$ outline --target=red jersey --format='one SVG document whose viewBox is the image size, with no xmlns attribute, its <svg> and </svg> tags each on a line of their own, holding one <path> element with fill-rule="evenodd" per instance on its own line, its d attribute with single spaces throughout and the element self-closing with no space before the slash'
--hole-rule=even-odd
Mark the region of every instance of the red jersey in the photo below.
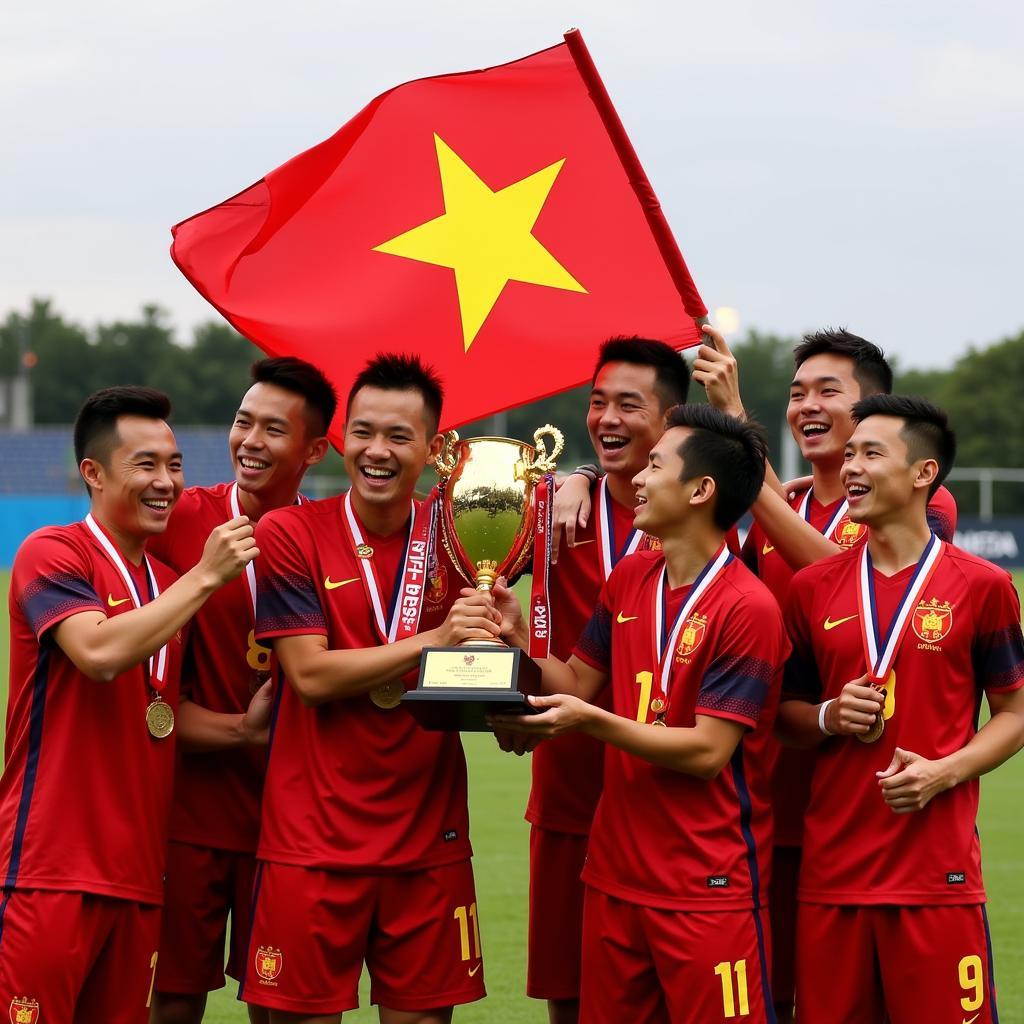
<svg viewBox="0 0 1024 1024">
<path fill-rule="evenodd" d="M 935 797 L 924 809 L 908 815 L 893 814 L 884 801 L 874 772 L 887 768 L 897 745 L 933 760 L 960 750 L 975 733 L 982 692 L 1006 692 L 1024 685 L 1024 654 L 1018 597 L 1006 572 L 947 544 L 911 618 L 911 623 L 898 650 L 887 685 L 892 714 L 879 741 L 865 744 L 851 737 L 827 739 L 818 749 L 804 836 L 804 856 L 798 898 L 811 903 L 870 905 L 962 904 L 984 902 L 976 821 L 979 781 L 965 782 Z M 807 567 L 793 577 L 786 616 L 794 646 L 784 686 L 788 697 L 816 703 L 839 696 L 844 685 L 866 671 L 857 590 L 860 551 L 850 551 Z M 911 566 L 889 578 L 873 572 L 878 628 L 884 637 L 916 567 Z"/>
<path fill-rule="evenodd" d="M 201 846 L 240 852 L 255 852 L 259 834 L 259 813 L 266 759 L 264 749 L 252 748 L 199 752 L 179 750 L 170 827 L 170 839 Z M 192 620 L 182 678 L 182 693 L 200 706 L 219 713 L 244 713 L 254 692 L 269 674 L 271 650 L 255 641 L 253 607 L 245 572 L 216 591 Z M 165 533 L 151 541 L 151 551 L 182 575 L 198 564 L 211 530 L 233 518 L 230 497 L 233 484 L 224 483 L 211 487 L 186 488 L 175 506 Z"/>
<path fill-rule="evenodd" d="M 581 733 L 569 733 L 540 743 L 532 755 L 532 785 L 525 818 L 533 824 L 557 832 L 588 835 L 601 792 L 605 744 Z M 593 513 L 584 529 L 577 529 L 575 546 L 571 547 L 563 539 L 557 561 L 550 569 L 551 655 L 564 661 L 570 656 L 583 630 L 592 617 L 604 580 L 603 557 L 597 535 L 599 517 Z M 608 493 L 607 508 L 611 548 L 617 557 L 632 533 L 634 510 L 619 504 Z M 594 703 L 610 709 L 610 692 L 606 690 Z M 596 486 L 591 489 L 592 498 L 597 501 L 602 489 Z"/>
<path fill-rule="evenodd" d="M 698 910 L 752 909 L 763 905 L 768 883 L 771 836 L 767 760 L 783 665 L 789 649 L 778 606 L 765 587 L 736 559 L 732 559 L 691 610 L 672 658 L 670 691 L 665 717 L 667 726 L 693 727 L 698 714 L 735 720 L 748 728 L 730 762 L 715 779 L 708 781 L 657 766 L 609 745 L 607 751 L 604 789 L 594 821 L 583 881 L 622 900 L 665 909 Z M 632 719 L 652 720 L 647 704 L 651 690 L 642 677 L 658 671 L 653 646 L 654 594 L 664 562 L 660 552 L 641 552 L 621 560 L 603 589 L 599 604 L 574 653 L 590 665 L 609 674 L 615 714 Z M 668 621 L 675 619 L 691 588 L 685 587 L 667 593 Z"/>
<path fill-rule="evenodd" d="M 772 797 L 776 846 L 800 846 L 816 752 L 780 747 L 772 774 Z M 744 559 L 773 594 L 781 607 L 785 607 L 793 570 L 768 539 L 762 527 L 755 520 L 744 545 Z M 819 532 L 828 534 L 834 542 L 845 548 L 858 548 L 867 538 L 868 528 L 851 521 L 848 514 L 839 515 L 843 499 L 824 505 L 811 495 L 799 494 L 790 503 L 794 510 L 804 509 L 804 518 Z M 928 504 L 928 524 L 941 539 L 952 542 L 957 519 L 957 508 L 952 494 L 941 486 Z"/>
<path fill-rule="evenodd" d="M 10 678 L 4 772 L 0 782 L 0 864 L 4 888 L 59 890 L 91 893 L 153 904 L 162 904 L 167 821 L 173 781 L 174 737 L 156 740 L 147 731 L 146 710 L 153 696 L 146 662 L 124 672 L 108 683 L 85 677 L 54 641 L 52 630 L 67 617 L 86 611 L 99 611 L 110 617 L 135 610 L 124 579 L 83 522 L 67 526 L 43 528 L 28 537 L 16 554 L 10 586 Z M 180 633 L 168 643 L 167 676 L 162 698 L 176 707 L 182 648 Z M 174 582 L 175 574 L 155 559 L 149 558 L 160 591 Z M 137 568 L 125 561 L 144 602 L 149 591 L 145 564 Z"/>
<path fill-rule="evenodd" d="M 458 734 L 424 731 L 402 706 L 381 710 L 367 693 L 307 708 L 290 685 L 280 685 L 276 695 L 258 855 L 259 859 L 310 867 L 357 871 L 409 871 L 470 858 L 465 760 Z M 380 646 L 373 613 L 364 591 L 357 556 L 344 531 L 342 496 L 267 513 L 257 525 L 258 640 L 299 635 L 325 635 L 332 650 Z M 386 602 L 392 597 L 408 534 L 404 528 L 386 539 L 365 532 Z M 421 631 L 439 625 L 458 590 L 447 571 L 441 587 L 432 589 L 422 609 Z"/>
</svg>

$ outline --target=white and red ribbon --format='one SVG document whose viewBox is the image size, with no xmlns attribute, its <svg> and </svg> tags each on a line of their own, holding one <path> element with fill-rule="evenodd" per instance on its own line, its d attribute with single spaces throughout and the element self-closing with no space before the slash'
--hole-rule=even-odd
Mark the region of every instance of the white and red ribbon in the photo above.
<svg viewBox="0 0 1024 1024">
<path fill-rule="evenodd" d="M 698 574 L 670 629 L 667 629 L 667 564 L 663 566 L 656 579 L 653 596 L 654 600 L 654 641 L 653 648 L 658 669 L 658 680 L 661 693 L 667 702 L 670 691 L 672 667 L 679 634 L 700 599 L 705 596 L 734 557 L 725 543 Z"/>
<path fill-rule="evenodd" d="M 143 604 L 142 598 L 135 581 L 119 551 L 89 513 L 85 518 L 85 523 L 123 578 L 135 608 L 141 608 Z M 168 645 L 164 644 L 155 655 L 151 655 L 148 660 L 149 683 L 157 693 L 161 693 L 167 682 Z M 144 553 L 143 557 L 147 575 L 151 600 L 154 600 L 161 594 L 148 557 Z"/>
<path fill-rule="evenodd" d="M 873 684 L 880 684 L 887 680 L 903 639 L 910 624 L 913 610 L 917 605 L 942 556 L 945 544 L 932 533 L 901 599 L 884 640 L 879 629 L 872 562 L 868 546 L 864 545 L 860 558 L 857 583 L 862 637 L 869 682 Z"/>
<path fill-rule="evenodd" d="M 533 565 L 530 606 L 530 624 L 529 657 L 534 658 L 548 658 L 550 651 L 551 617 L 550 584 L 551 546 L 553 530 L 554 481 L 552 475 L 545 475 L 539 482 L 535 490 L 535 511 Z"/>
<path fill-rule="evenodd" d="M 596 518 L 595 529 L 603 580 L 607 581 L 615 565 L 624 557 L 638 551 L 647 538 L 644 532 L 633 527 L 621 548 L 616 545 L 612 504 L 613 500 L 607 484 L 607 476 L 602 476 L 598 484 L 597 500 L 594 507 L 594 514 Z"/>
</svg>

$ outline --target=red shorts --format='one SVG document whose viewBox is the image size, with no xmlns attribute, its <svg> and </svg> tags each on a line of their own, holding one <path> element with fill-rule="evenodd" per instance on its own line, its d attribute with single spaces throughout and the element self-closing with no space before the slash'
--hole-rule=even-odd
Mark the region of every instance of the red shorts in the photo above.
<svg viewBox="0 0 1024 1024">
<path fill-rule="evenodd" d="M 696 912 L 658 909 L 626 902 L 587 886 L 585 899 L 580 1020 L 592 1024 L 705 1024 L 737 1018 L 763 1022 L 775 1018 L 767 1004 L 769 960 L 767 911 L 736 911 Z"/>
<path fill-rule="evenodd" d="M 587 852 L 588 836 L 556 832 L 533 825 L 530 839 L 529 929 L 527 983 L 526 990 L 529 997 L 551 1000 L 579 999 L 584 886 L 580 878 Z"/>
<path fill-rule="evenodd" d="M 800 904 L 798 919 L 796 1007 L 800 1024 L 870 1024 L 886 1018 L 891 1024 L 919 1024 L 924 1021 L 970 1021 L 974 1024 L 989 1024 L 997 1020 L 991 949 L 984 906 L 865 907 Z"/>
<path fill-rule="evenodd" d="M 0 906 L 0 1014 L 35 1024 L 92 1024 L 147 1024 L 157 957 L 160 907 L 79 892 L 31 890 L 15 890 L 6 892 Z"/>
<path fill-rule="evenodd" d="M 770 900 L 770 914 L 772 937 L 772 991 L 775 1005 L 780 1007 L 793 1005 L 795 986 L 795 960 L 797 905 L 796 894 L 802 851 L 801 847 L 775 846 L 773 853 Z"/>
<path fill-rule="evenodd" d="M 156 987 L 158 992 L 173 994 L 200 994 L 224 987 L 226 974 L 240 980 L 248 943 L 255 864 L 253 855 L 196 846 L 172 841 L 168 845 L 164 911 L 162 919 Z M 226 968 L 224 958 L 229 913 L 231 917 L 231 945 Z"/>
<path fill-rule="evenodd" d="M 261 862 L 256 876 L 254 920 L 239 997 L 250 1004 L 310 1015 L 336 1014 L 358 1007 L 358 983 L 364 959 L 371 978 L 371 1002 L 393 1009 L 414 1012 L 471 1002 L 485 997 L 475 891 L 471 863 L 467 861 L 407 873 L 365 875 Z"/>
</svg>

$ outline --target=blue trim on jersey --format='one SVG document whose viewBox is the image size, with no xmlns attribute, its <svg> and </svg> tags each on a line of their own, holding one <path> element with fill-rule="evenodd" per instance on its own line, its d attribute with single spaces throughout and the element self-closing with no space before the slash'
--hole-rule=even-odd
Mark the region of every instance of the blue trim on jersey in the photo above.
<svg viewBox="0 0 1024 1024">
<path fill-rule="evenodd" d="M 996 993 L 993 950 L 986 908 L 984 902 L 980 907 L 984 927 L 988 973 L 988 995 L 991 1007 L 992 1024 L 999 1024 L 999 1020 L 995 995 Z"/>
<path fill-rule="evenodd" d="M 17 881 L 29 812 L 37 776 L 41 750 L 51 647 L 40 645 L 34 678 L 28 737 L 28 750 L 22 787 L 11 846 L 10 859 L 3 887 L 8 890 L 14 888 Z"/>
<path fill-rule="evenodd" d="M 768 972 L 768 963 L 764 933 L 761 917 L 760 876 L 755 839 L 751 827 L 752 803 L 744 772 L 743 738 L 742 737 L 733 754 L 730 762 L 740 807 L 740 826 L 747 852 L 748 867 L 754 899 L 753 916 L 758 945 L 761 984 L 767 1024 L 777 1024 Z"/>
<path fill-rule="evenodd" d="M 263 862 L 258 862 L 255 875 L 250 907 L 250 912 L 248 933 L 246 937 L 246 952 L 242 967 L 237 996 L 237 1000 L 243 1001 L 243 992 L 247 978 L 249 967 L 249 951 L 251 944 L 254 927 L 256 908 L 257 902 L 261 887 L 264 866 Z"/>
<path fill-rule="evenodd" d="M 282 666 L 278 662 L 277 669 L 277 680 L 268 732 L 268 736 L 266 760 L 266 765 L 269 766 L 281 703 L 285 687 L 290 685 L 287 680 Z"/>
</svg>

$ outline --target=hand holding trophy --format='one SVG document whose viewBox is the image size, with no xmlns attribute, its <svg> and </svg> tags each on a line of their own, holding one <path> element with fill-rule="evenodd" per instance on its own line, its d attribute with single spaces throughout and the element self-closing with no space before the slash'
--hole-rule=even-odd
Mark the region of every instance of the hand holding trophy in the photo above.
<svg viewBox="0 0 1024 1024">
<path fill-rule="evenodd" d="M 488 593 L 499 576 L 514 577 L 534 556 L 531 652 L 545 656 L 550 616 L 546 598 L 547 564 L 553 489 L 550 475 L 564 446 L 562 433 L 548 424 L 535 432 L 533 445 L 506 438 L 486 437 L 462 440 L 452 431 L 435 465 L 444 483 L 440 499 L 440 538 L 453 564 L 471 586 Z M 423 651 L 418 687 L 402 696 L 403 703 L 421 725 L 429 729 L 488 731 L 486 713 L 531 713 L 527 695 L 538 691 L 540 672 L 535 662 L 522 651 L 496 638 L 466 641 L 455 647 L 429 648 Z"/>
</svg>

